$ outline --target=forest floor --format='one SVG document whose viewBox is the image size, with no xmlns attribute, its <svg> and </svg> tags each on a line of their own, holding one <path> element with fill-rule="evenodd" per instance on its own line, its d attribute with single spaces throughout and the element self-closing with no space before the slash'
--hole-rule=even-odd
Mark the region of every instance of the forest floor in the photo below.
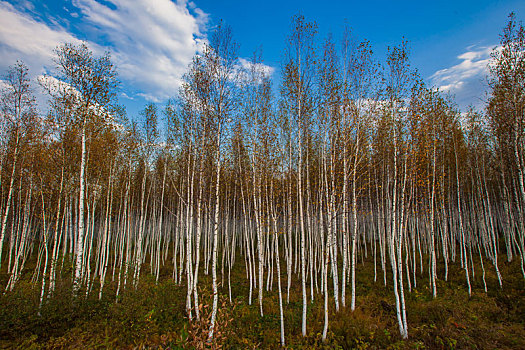
<svg viewBox="0 0 525 350">
<path fill-rule="evenodd" d="M 277 280 L 273 280 L 273 291 L 264 291 L 264 316 L 260 317 L 257 294 L 254 290 L 252 305 L 248 305 L 249 286 L 242 257 L 238 256 L 238 261 L 231 275 L 231 304 L 228 297 L 227 272 L 222 281 L 220 267 L 218 273 L 221 282 L 218 319 L 215 342 L 210 345 L 205 343 L 211 306 L 211 278 L 202 273 L 198 284 L 202 286 L 200 295 L 202 322 L 189 322 L 185 311 L 186 291 L 185 283 L 176 286 L 171 278 L 172 269 L 164 267 L 158 285 L 153 276 L 144 273 L 136 290 L 129 285 L 115 303 L 116 282 L 108 282 L 101 300 L 98 299 L 98 286 L 96 282 L 88 297 L 71 298 L 71 283 L 59 283 L 53 296 L 47 300 L 39 310 L 40 284 L 31 284 L 32 269 L 28 266 L 15 291 L 0 295 L 0 348 L 39 349 L 114 349 L 190 349 L 194 348 L 273 349 L 280 347 L 280 327 Z M 374 283 L 374 265 L 371 259 L 357 265 L 356 311 L 350 311 L 350 289 L 347 288 L 347 305 L 335 313 L 334 300 L 330 297 L 329 331 L 326 343 L 321 340 L 324 316 L 322 295 L 314 292 L 315 302 L 308 302 L 307 337 L 301 337 L 302 298 L 298 276 L 294 275 L 289 303 L 286 303 L 286 268 L 281 264 L 286 344 L 288 348 L 299 349 L 313 348 L 340 349 L 525 349 L 525 284 L 518 259 L 510 263 L 499 262 L 504 286 L 500 289 L 493 266 L 485 262 L 488 293 L 484 292 L 481 267 L 477 266 L 472 281 L 472 296 L 468 296 L 464 272 L 457 263 L 450 266 L 448 281 L 443 281 L 444 269 L 440 264 L 437 297 L 433 298 L 429 287 L 426 267 L 417 273 L 417 286 L 410 293 L 405 283 L 409 339 L 402 340 L 397 325 L 391 273 L 387 271 L 387 287 L 383 281 L 383 274 L 378 265 L 378 280 Z M 5 272 L 0 277 L 3 287 L 8 282 Z M 333 295 L 333 282 L 329 280 L 329 289 Z M 67 277 L 72 271 L 62 271 Z M 111 270 L 107 279 L 111 281 Z"/>
</svg>

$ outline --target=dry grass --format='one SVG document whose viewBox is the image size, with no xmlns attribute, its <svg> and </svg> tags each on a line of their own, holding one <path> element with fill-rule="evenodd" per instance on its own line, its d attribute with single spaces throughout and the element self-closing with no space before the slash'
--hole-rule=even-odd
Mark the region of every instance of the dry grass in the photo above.
<svg viewBox="0 0 525 350">
<path fill-rule="evenodd" d="M 186 287 L 174 285 L 168 276 L 157 285 L 152 278 L 144 275 L 137 290 L 127 289 L 116 304 L 114 299 L 115 285 L 109 282 L 103 300 L 98 300 L 95 293 L 87 298 L 75 301 L 71 298 L 70 285 L 60 283 L 54 297 L 47 301 L 37 316 L 39 290 L 26 281 L 22 281 L 15 292 L 0 296 L 0 348 L 38 349 L 114 348 L 123 349 L 279 349 L 280 328 L 277 284 L 274 280 L 273 291 L 266 291 L 266 277 L 264 295 L 264 317 L 260 317 L 256 289 L 254 293 L 252 305 L 248 305 L 248 284 L 243 266 L 238 264 L 232 272 L 232 303 L 229 302 L 227 285 L 220 289 L 219 308 L 214 341 L 207 341 L 211 311 L 212 296 L 207 286 L 211 285 L 210 277 L 203 275 L 200 282 L 201 320 L 189 322 L 185 312 Z M 349 307 L 349 292 L 347 288 L 347 307 L 335 312 L 333 298 L 330 299 L 330 319 L 328 339 L 322 343 L 321 336 L 323 321 L 322 296 L 316 293 L 314 303 L 308 302 L 308 335 L 304 339 L 301 335 L 301 321 L 302 301 L 299 281 L 294 276 L 289 304 L 284 304 L 285 329 L 287 346 L 292 349 L 320 348 L 339 349 L 525 349 L 525 281 L 522 277 L 518 261 L 500 266 L 504 281 L 504 288 L 500 290 L 494 271 L 486 264 L 488 293 L 484 293 L 480 270 L 476 267 L 472 297 L 468 296 L 463 271 L 455 265 L 450 267 L 449 281 L 438 280 L 438 298 L 433 300 L 426 276 L 417 274 L 418 288 L 406 293 L 409 340 L 401 340 L 398 331 L 390 275 L 385 287 L 380 273 L 377 283 L 373 281 L 373 265 L 370 261 L 357 267 L 357 308 L 352 312 Z M 442 265 L 438 274 L 444 275 Z M 5 276 L 0 276 L 0 282 L 4 282 Z M 287 278 L 283 275 L 283 288 Z"/>
</svg>

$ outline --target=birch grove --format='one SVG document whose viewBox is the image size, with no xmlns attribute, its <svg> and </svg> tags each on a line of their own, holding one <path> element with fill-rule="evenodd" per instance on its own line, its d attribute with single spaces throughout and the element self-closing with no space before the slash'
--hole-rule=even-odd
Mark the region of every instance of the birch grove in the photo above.
<svg viewBox="0 0 525 350">
<path fill-rule="evenodd" d="M 388 48 L 387 57 L 375 57 L 370 42 L 353 37 L 348 30 L 343 38 L 319 38 L 316 24 L 300 16 L 293 17 L 280 70 L 281 82 L 265 69 L 262 52 L 257 51 L 251 61 L 239 58 L 231 29 L 222 23 L 214 29 L 209 41 L 193 59 L 174 98 L 165 106 L 147 104 L 136 123 L 117 103 L 118 76 L 109 54 L 97 56 L 85 45 L 64 44 L 55 51 L 58 74 L 32 87 L 25 64 L 18 62 L 6 73 L 0 97 L 1 128 L 0 161 L 0 268 L 8 274 L 5 294 L 15 290 L 28 261 L 36 261 L 32 282 L 40 291 L 40 304 L 45 303 L 59 282 L 70 281 L 73 297 L 112 295 L 117 303 L 129 288 L 141 289 L 141 277 L 149 273 L 156 280 L 170 278 L 186 292 L 186 317 L 192 322 L 202 322 L 202 304 L 211 306 L 208 340 L 215 338 L 220 296 L 236 297 L 232 282 L 235 270 L 243 271 L 247 304 L 256 303 L 260 317 L 270 317 L 264 298 L 276 289 L 281 346 L 285 346 L 290 329 L 285 313 L 291 302 L 302 304 L 301 333 L 305 337 L 319 331 L 326 340 L 332 315 L 348 308 L 352 313 L 360 305 L 359 278 L 373 279 L 377 287 L 386 289 L 393 300 L 400 337 L 410 337 L 410 320 L 404 302 L 418 285 L 420 276 L 428 276 L 431 298 L 436 298 L 452 264 L 460 266 L 470 296 L 481 265 L 486 292 L 485 270 L 493 270 L 502 289 L 506 282 L 498 267 L 504 262 L 518 259 L 525 279 L 525 29 L 511 16 L 502 36 L 501 48 L 493 51 L 490 78 L 491 90 L 486 111 L 460 112 L 449 96 L 424 84 L 411 64 L 407 42 Z M 323 306 L 323 329 L 307 329 L 309 310 L 313 302 Z M 50 99 L 48 113 L 38 115 L 33 89 L 43 88 Z M 361 276 L 359 261 L 374 264 L 374 276 Z M 211 300 L 198 294 L 211 275 Z"/>
</svg>

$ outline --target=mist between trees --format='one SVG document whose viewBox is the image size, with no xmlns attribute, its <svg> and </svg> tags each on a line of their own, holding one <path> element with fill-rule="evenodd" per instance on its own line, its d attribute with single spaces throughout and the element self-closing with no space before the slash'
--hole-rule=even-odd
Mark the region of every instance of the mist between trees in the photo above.
<svg viewBox="0 0 525 350">
<path fill-rule="evenodd" d="M 240 65 L 231 29 L 221 23 L 211 34 L 207 46 L 193 58 L 176 98 L 161 108 L 149 103 L 141 113 L 141 123 L 129 121 L 116 99 L 119 85 L 116 70 L 109 54 L 97 57 L 84 45 L 63 44 L 55 50 L 58 76 L 40 80 L 51 101 L 47 114 L 38 116 L 26 66 L 19 61 L 6 73 L 1 96 L 1 203 L 0 266 L 8 276 L 5 293 L 13 292 L 29 259 L 37 260 L 31 282 L 40 289 L 41 306 L 54 292 L 57 280 L 71 281 L 74 298 L 106 293 L 106 282 L 116 286 L 115 303 L 126 289 L 137 288 L 139 280 L 147 272 L 159 280 L 161 267 L 171 266 L 173 283 L 187 287 L 186 316 L 193 322 L 200 321 L 199 276 L 211 274 L 212 306 L 207 339 L 213 339 L 220 293 L 232 299 L 230 272 L 235 263 L 245 266 L 248 304 L 257 303 L 262 317 L 265 290 L 278 290 L 279 300 L 281 345 L 285 345 L 285 320 L 282 312 L 289 302 L 292 280 L 300 281 L 302 294 L 302 335 L 307 335 L 309 302 L 317 299 L 324 304 L 323 341 L 329 328 L 329 303 L 335 303 L 336 312 L 341 308 L 355 309 L 360 297 L 356 292 L 357 259 L 372 258 L 377 289 L 392 283 L 399 331 L 403 339 L 409 336 L 410 323 L 405 310 L 405 295 L 418 286 L 418 277 L 428 273 L 433 298 L 440 293 L 436 280 L 447 280 L 450 264 L 460 264 L 470 295 L 474 261 L 495 272 L 501 288 L 506 288 L 497 263 L 519 259 L 523 276 L 525 241 L 524 129 L 525 107 L 525 31 L 512 14 L 491 60 L 489 82 L 491 90 L 485 110 L 460 113 L 451 98 L 424 83 L 410 64 L 407 42 L 389 48 L 384 63 L 374 56 L 370 42 L 354 39 L 348 29 L 340 40 L 318 38 L 316 24 L 300 16 L 293 17 L 281 68 L 281 81 L 276 95 L 257 51 L 248 65 Z M 159 118 L 164 119 L 165 130 L 159 131 Z M 444 266 L 444 274 L 438 274 L 437 265 Z"/>
</svg>

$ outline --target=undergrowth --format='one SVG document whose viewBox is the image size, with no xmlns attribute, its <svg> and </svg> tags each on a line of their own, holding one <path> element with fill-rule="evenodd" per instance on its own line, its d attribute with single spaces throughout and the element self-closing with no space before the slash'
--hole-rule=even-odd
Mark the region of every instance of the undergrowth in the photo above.
<svg viewBox="0 0 525 350">
<path fill-rule="evenodd" d="M 213 341 L 208 340 L 213 295 L 210 290 L 211 278 L 203 273 L 199 283 L 200 320 L 188 319 L 186 311 L 186 284 L 176 285 L 170 278 L 171 273 L 167 267 L 161 274 L 165 276 L 157 284 L 152 276 L 143 275 L 136 289 L 129 284 L 116 299 L 116 282 L 107 281 L 102 299 L 98 300 L 98 286 L 95 282 L 90 293 L 80 292 L 77 298 L 72 297 L 71 286 L 67 278 L 59 279 L 55 292 L 39 307 L 39 285 L 30 284 L 30 275 L 23 276 L 15 291 L 0 294 L 0 348 L 37 349 L 272 349 L 280 348 L 280 323 L 276 279 L 270 292 L 266 288 L 266 274 L 263 295 L 264 316 L 260 316 L 258 301 L 258 289 L 253 291 L 251 306 L 248 302 L 248 286 L 244 266 L 237 264 L 231 275 L 231 302 L 225 275 L 219 291 L 219 309 Z M 391 277 L 388 271 L 386 287 L 380 270 L 374 283 L 373 262 L 359 263 L 357 271 L 357 299 L 355 311 L 350 310 L 350 291 L 348 287 L 346 305 L 336 313 L 332 294 L 330 298 L 329 334 L 325 343 L 321 338 L 323 323 L 323 298 L 314 287 L 314 301 L 308 300 L 307 337 L 301 337 L 302 296 L 298 278 L 294 276 L 290 292 L 290 302 L 286 303 L 286 275 L 282 275 L 286 343 L 289 349 L 525 349 L 525 285 L 518 262 L 500 264 L 503 277 L 503 288 L 499 287 L 495 273 L 486 266 L 486 278 L 488 293 L 484 292 L 481 272 L 477 266 L 472 281 L 472 296 L 468 296 L 463 270 L 454 265 L 449 266 L 448 282 L 443 280 L 444 270 L 440 265 L 437 298 L 433 299 L 426 275 L 417 273 L 417 288 L 412 280 L 411 292 L 405 284 L 409 339 L 403 340 L 399 335 L 397 324 Z M 0 274 L 0 282 L 5 285 L 8 276 Z"/>
</svg>

